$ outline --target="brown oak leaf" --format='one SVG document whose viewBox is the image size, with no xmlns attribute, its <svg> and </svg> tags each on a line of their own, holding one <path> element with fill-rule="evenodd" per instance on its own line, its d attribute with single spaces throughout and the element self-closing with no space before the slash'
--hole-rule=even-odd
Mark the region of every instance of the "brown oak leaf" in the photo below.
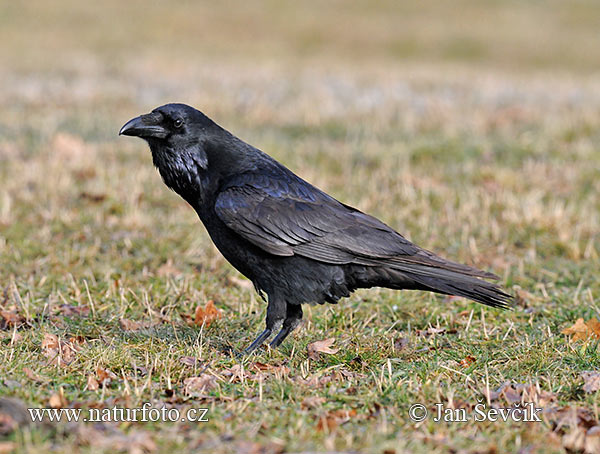
<svg viewBox="0 0 600 454">
<path fill-rule="evenodd" d="M 467 368 L 471 366 L 476 360 L 476 358 L 475 357 L 471 355 L 468 355 L 460 361 L 459 364 L 462 368 Z"/>
<path fill-rule="evenodd" d="M 584 382 L 583 390 L 587 393 L 592 393 L 598 391 L 600 388 L 600 372 L 594 371 L 586 371 L 581 373 L 581 377 L 583 378 Z"/>
<path fill-rule="evenodd" d="M 48 402 L 50 406 L 51 407 L 56 409 L 61 408 L 65 408 L 68 406 L 68 402 L 65 396 L 64 395 L 64 391 L 62 387 L 61 387 L 58 392 L 52 394 L 50 397 Z"/>
<path fill-rule="evenodd" d="M 65 366 L 71 364 L 75 359 L 77 354 L 81 348 L 80 343 L 83 343 L 83 340 L 75 338 L 70 338 L 69 341 L 64 341 L 54 334 L 45 333 L 41 344 L 42 352 L 48 359 L 50 364 L 61 366 Z"/>
<path fill-rule="evenodd" d="M 348 422 L 352 418 L 356 417 L 357 413 L 355 409 L 347 410 L 340 409 L 338 410 L 331 411 L 319 417 L 316 427 L 318 431 L 323 431 L 327 430 L 329 432 L 333 431 L 341 424 Z"/>
<path fill-rule="evenodd" d="M 595 317 L 585 322 L 583 318 L 578 318 L 575 323 L 575 324 L 570 327 L 563 329 L 560 333 L 567 335 L 572 335 L 572 341 L 577 341 L 581 340 L 585 341 L 591 338 L 600 338 L 600 321 Z"/>
<path fill-rule="evenodd" d="M 215 387 L 216 378 L 212 375 L 208 374 L 203 374 L 198 377 L 189 377 L 184 380 L 184 390 L 186 394 L 191 395 L 202 395 L 209 391 Z"/>
<path fill-rule="evenodd" d="M 209 300 L 206 304 L 204 308 L 198 306 L 195 313 L 194 322 L 195 325 L 200 326 L 205 325 L 207 328 L 213 321 L 222 317 L 222 311 L 217 308 L 214 304 L 213 300 Z"/>
<path fill-rule="evenodd" d="M 319 353 L 330 354 L 335 354 L 340 350 L 332 347 L 336 339 L 332 337 L 324 340 L 318 341 L 311 343 L 307 346 L 308 358 L 315 360 L 319 359 Z"/>
<path fill-rule="evenodd" d="M 95 391 L 99 389 L 100 385 L 94 375 L 89 375 L 87 381 L 87 383 L 86 388 L 91 391 Z"/>
</svg>

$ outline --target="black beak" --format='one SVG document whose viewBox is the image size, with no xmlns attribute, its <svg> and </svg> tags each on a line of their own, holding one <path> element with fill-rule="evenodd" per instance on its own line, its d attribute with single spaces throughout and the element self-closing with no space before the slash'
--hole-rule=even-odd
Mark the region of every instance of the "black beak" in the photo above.
<svg viewBox="0 0 600 454">
<path fill-rule="evenodd" d="M 132 119 L 125 124 L 119 131 L 119 135 L 136 136 L 142 138 L 158 138 L 163 139 L 167 137 L 169 133 L 161 124 L 164 116 L 158 112 L 153 112 Z"/>
</svg>

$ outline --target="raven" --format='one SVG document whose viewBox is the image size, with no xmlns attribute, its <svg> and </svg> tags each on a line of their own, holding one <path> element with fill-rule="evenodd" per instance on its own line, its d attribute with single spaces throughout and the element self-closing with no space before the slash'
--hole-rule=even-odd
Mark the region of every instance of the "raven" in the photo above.
<svg viewBox="0 0 600 454">
<path fill-rule="evenodd" d="M 410 242 L 392 228 L 375 218 L 337 200 L 304 180 L 265 153 L 246 143 L 218 125 L 201 112 L 185 104 L 167 104 L 129 121 L 121 128 L 119 135 L 138 136 L 149 144 L 154 164 L 166 185 L 177 193 L 194 208 L 217 248 L 234 267 L 252 281 L 257 292 L 268 299 L 265 329 L 244 352 L 251 353 L 278 330 L 270 345 L 277 347 L 302 321 L 302 303 L 336 303 L 358 288 L 384 287 L 394 289 L 414 289 L 464 297 L 493 307 L 509 308 L 513 299 L 498 286 L 482 279 L 499 279 L 493 274 L 444 259 Z"/>
</svg>

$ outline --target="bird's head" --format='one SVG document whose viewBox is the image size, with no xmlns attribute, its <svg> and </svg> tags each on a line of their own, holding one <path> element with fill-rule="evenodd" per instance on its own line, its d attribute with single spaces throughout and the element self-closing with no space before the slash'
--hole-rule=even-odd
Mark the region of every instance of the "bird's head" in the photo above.
<svg viewBox="0 0 600 454">
<path fill-rule="evenodd" d="M 132 119 L 125 124 L 119 131 L 119 135 L 138 136 L 151 144 L 155 143 L 172 148 L 183 148 L 192 141 L 196 141 L 201 137 L 204 130 L 215 124 L 201 112 L 188 105 L 172 103 L 158 107 L 151 112 Z"/>
<path fill-rule="evenodd" d="M 219 126 L 201 112 L 185 104 L 167 104 L 155 109 L 151 112 L 132 119 L 121 128 L 119 135 L 135 136 L 144 139 L 149 145 L 152 152 L 153 162 L 167 185 L 185 198 L 196 197 L 199 189 L 210 189 L 206 185 L 218 186 L 220 179 L 255 168 L 258 161 L 271 159 L 255 148 L 244 142 Z"/>
<path fill-rule="evenodd" d="M 151 112 L 132 119 L 125 124 L 119 131 L 119 135 L 135 136 L 143 139 L 149 144 L 153 157 L 153 162 L 160 172 L 166 184 L 179 193 L 186 192 L 197 185 L 201 171 L 208 169 L 208 159 L 206 151 L 208 140 L 219 128 L 216 124 L 201 112 L 185 104 L 167 104 L 155 109 Z"/>
</svg>

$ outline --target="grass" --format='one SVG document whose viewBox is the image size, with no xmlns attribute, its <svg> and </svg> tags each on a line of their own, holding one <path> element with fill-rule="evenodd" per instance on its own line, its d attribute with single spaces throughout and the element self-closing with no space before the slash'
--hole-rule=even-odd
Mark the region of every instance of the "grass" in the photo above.
<svg viewBox="0 0 600 454">
<path fill-rule="evenodd" d="M 184 4 L 168 13 L 167 3 L 107 5 L 111 20 L 95 16 L 92 6 L 65 1 L 60 6 L 3 4 L 0 53 L 12 65 L 0 69 L 7 82 L 0 90 L 0 311 L 0 453 L 7 452 L 303 452 L 559 452 L 595 449 L 598 395 L 584 390 L 582 372 L 599 369 L 598 341 L 573 342 L 560 332 L 580 319 L 599 317 L 599 200 L 600 86 L 592 72 L 599 58 L 590 41 L 596 4 L 579 0 L 572 9 L 559 2 L 488 2 L 461 1 L 468 18 L 436 2 L 426 2 L 423 10 L 386 3 L 376 8 L 360 2 L 344 8 L 332 1 L 318 18 L 309 6 L 262 4 L 262 10 L 240 10 L 229 18 L 226 5 Z M 250 344 L 264 323 L 265 304 L 216 251 L 193 211 L 163 185 L 142 142 L 115 136 L 120 126 L 133 116 L 173 99 L 196 105 L 232 132 L 267 152 L 337 198 L 381 218 L 414 241 L 445 256 L 497 272 L 519 303 L 513 312 L 498 312 L 461 299 L 449 299 L 421 292 L 360 291 L 336 306 L 306 307 L 304 324 L 276 351 L 263 350 L 240 364 L 230 355 Z M 71 408 L 140 407 L 146 402 L 181 409 L 208 407 L 206 423 L 38 423 L 13 429 L 19 411 L 6 411 L 6 396 L 30 407 L 66 406 Z M 545 408 L 543 422 L 411 422 L 408 410 L 413 403 L 472 409 L 480 401 L 503 407 L 514 403 L 509 392 L 493 393 L 508 381 L 520 398 Z M 208 326 L 194 325 L 195 311 L 212 300 L 223 315 Z M 309 358 L 308 344 L 333 337 L 336 353 Z M 505 21 L 513 28 L 490 33 L 487 25 Z M 199 376 L 206 387 L 193 388 L 188 379 Z M 475 24 L 466 29 L 442 14 Z M 537 28 L 528 27 L 532 17 L 543 17 Z M 70 364 L 56 363 L 54 352 Z M 329 25 L 339 12 L 340 25 Z M 354 37 L 343 23 L 354 25 Z"/>
</svg>

